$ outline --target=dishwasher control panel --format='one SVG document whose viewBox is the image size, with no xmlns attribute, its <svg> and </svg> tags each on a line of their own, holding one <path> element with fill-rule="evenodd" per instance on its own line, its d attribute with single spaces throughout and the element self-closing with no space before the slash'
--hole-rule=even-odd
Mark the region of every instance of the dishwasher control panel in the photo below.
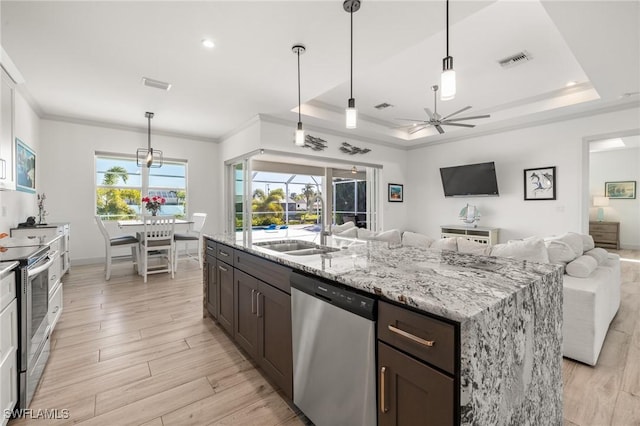
<svg viewBox="0 0 640 426">
<path fill-rule="evenodd" d="M 292 287 L 325 301 L 326 302 L 371 320 L 375 320 L 376 314 L 376 299 L 339 286 L 339 285 L 322 280 L 319 278 L 305 275 L 294 272 L 291 276 L 290 282 Z"/>
</svg>

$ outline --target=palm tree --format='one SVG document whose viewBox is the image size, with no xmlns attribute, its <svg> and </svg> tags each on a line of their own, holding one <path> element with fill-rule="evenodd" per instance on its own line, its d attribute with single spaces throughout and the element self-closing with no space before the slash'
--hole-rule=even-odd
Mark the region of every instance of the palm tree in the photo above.
<svg viewBox="0 0 640 426">
<path fill-rule="evenodd" d="M 139 203 L 140 199 L 140 191 L 133 189 L 111 188 L 102 187 L 97 189 L 97 214 L 103 216 L 107 219 L 115 219 L 135 217 L 136 213 L 127 202 L 132 202 Z M 128 180 L 128 172 L 123 166 L 113 166 L 105 172 L 102 185 L 112 187 L 118 184 L 120 178 L 125 184 Z"/>
<path fill-rule="evenodd" d="M 267 221 L 271 222 L 267 218 L 277 218 L 282 216 L 283 209 L 279 201 L 285 198 L 283 190 L 279 188 L 271 191 L 267 194 L 261 189 L 254 190 L 252 204 L 252 211 L 255 212 L 265 213 L 257 216 L 261 218 L 265 218 L 264 220 L 258 220 L 263 224 Z"/>
<path fill-rule="evenodd" d="M 314 185 L 310 184 L 306 184 L 303 190 L 301 195 L 305 198 L 307 207 L 307 211 L 311 212 L 311 198 L 316 196 L 316 192 L 314 188 Z"/>
</svg>

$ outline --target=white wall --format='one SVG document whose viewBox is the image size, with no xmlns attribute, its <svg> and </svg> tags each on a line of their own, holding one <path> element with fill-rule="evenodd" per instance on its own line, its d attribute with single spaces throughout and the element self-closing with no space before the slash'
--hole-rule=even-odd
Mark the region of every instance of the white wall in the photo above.
<svg viewBox="0 0 640 426">
<path fill-rule="evenodd" d="M 640 148 L 590 153 L 590 196 L 604 196 L 605 182 L 614 181 L 635 181 L 640 184 Z M 610 199 L 609 206 L 603 208 L 605 221 L 615 221 L 620 222 L 620 242 L 621 248 L 640 249 L 640 194 L 636 191 L 636 199 Z M 590 220 L 596 220 L 597 208 L 593 207 L 590 210 Z"/>
<path fill-rule="evenodd" d="M 297 147 L 293 145 L 293 137 L 294 127 L 262 121 L 261 125 L 260 148 L 303 154 L 312 157 L 330 158 L 348 162 L 376 164 L 382 165 L 380 184 L 380 192 L 382 211 L 380 212 L 382 229 L 390 229 L 397 228 L 402 230 L 406 228 L 406 208 L 405 203 L 387 202 L 387 183 L 404 184 L 405 198 L 411 196 L 412 189 L 407 187 L 407 152 L 401 149 L 397 149 L 356 139 L 315 131 L 307 131 L 307 133 L 327 141 L 327 149 L 320 151 L 313 151 L 309 148 Z M 351 155 L 342 152 L 338 149 L 344 141 L 361 148 L 368 148 L 372 150 L 368 153 Z M 292 157 L 292 162 L 300 161 Z"/>
<path fill-rule="evenodd" d="M 70 256 L 73 263 L 82 263 L 102 261 L 104 254 L 104 241 L 94 221 L 95 209 L 95 151 L 135 154 L 136 148 L 147 146 L 147 134 L 143 131 L 139 132 L 42 119 L 40 128 L 41 140 L 39 156 L 41 178 L 38 192 L 45 192 L 47 196 L 47 222 L 71 222 Z M 163 151 L 164 157 L 188 160 L 188 194 L 189 212 L 208 212 L 205 232 L 215 234 L 221 196 L 221 182 L 217 180 L 220 161 L 216 143 L 152 134 L 152 146 Z M 109 224 L 112 234 L 120 232 L 114 224 Z"/>
<path fill-rule="evenodd" d="M 482 214 L 479 226 L 491 226 L 500 228 L 500 242 L 535 235 L 541 236 L 563 233 L 567 231 L 586 232 L 588 228 L 582 206 L 583 192 L 585 188 L 583 174 L 583 152 L 585 145 L 583 138 L 593 135 L 609 133 L 639 127 L 639 109 L 630 109 L 478 137 L 409 151 L 408 157 L 410 192 L 405 188 L 409 229 L 435 237 L 439 236 L 439 225 L 459 224 L 458 213 L 466 203 L 475 204 Z M 500 197 L 444 198 L 439 171 L 440 167 L 482 162 L 495 161 Z M 557 180 L 557 199 L 553 201 L 524 201 L 524 186 L 523 169 L 556 166 Z"/>
<path fill-rule="evenodd" d="M 40 150 L 39 119 L 20 93 L 16 89 L 15 98 L 14 137 L 17 137 L 35 151 L 36 155 L 36 189 L 38 193 L 42 193 L 42 186 L 44 179 L 41 172 L 43 160 Z M 18 223 L 25 221 L 28 216 L 37 216 L 38 209 L 37 208 L 36 195 L 18 191 L 0 191 L 0 232 L 9 234 L 10 228 L 16 227 Z M 6 215 L 2 214 L 6 210 Z"/>
</svg>

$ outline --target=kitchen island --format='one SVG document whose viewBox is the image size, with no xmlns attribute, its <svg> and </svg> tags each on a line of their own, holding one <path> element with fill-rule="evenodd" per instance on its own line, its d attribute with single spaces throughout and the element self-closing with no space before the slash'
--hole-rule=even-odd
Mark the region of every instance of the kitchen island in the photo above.
<svg viewBox="0 0 640 426">
<path fill-rule="evenodd" d="M 424 314 L 425 318 L 451 326 L 454 331 L 452 349 L 455 359 L 449 368 L 429 359 L 423 360 L 439 373 L 449 374 L 454 384 L 455 423 L 484 425 L 535 424 L 562 424 L 562 364 L 561 341 L 562 317 L 562 273 L 560 267 L 517 260 L 411 247 L 390 248 L 386 243 L 370 241 L 358 242 L 329 237 L 328 245 L 340 249 L 330 253 L 296 256 L 276 252 L 260 245 L 245 246 L 222 236 L 206 236 L 204 244 L 217 244 L 245 263 L 244 258 L 265 260 L 289 270 L 296 270 L 378 296 L 381 305 L 390 304 L 392 308 L 402 307 L 412 315 Z M 399 349 L 415 358 L 419 358 L 408 345 Z M 381 328 L 379 323 L 378 338 L 382 340 Z"/>
</svg>

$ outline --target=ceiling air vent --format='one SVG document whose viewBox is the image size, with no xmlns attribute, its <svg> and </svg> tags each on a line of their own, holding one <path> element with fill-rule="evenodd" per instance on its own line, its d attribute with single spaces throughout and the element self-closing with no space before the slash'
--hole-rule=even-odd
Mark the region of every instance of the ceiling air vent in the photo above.
<svg viewBox="0 0 640 426">
<path fill-rule="evenodd" d="M 394 106 L 388 103 L 384 102 L 374 106 L 374 108 L 378 109 L 379 110 L 385 109 L 391 107 L 393 107 Z"/>
<path fill-rule="evenodd" d="M 142 77 L 142 84 L 145 86 L 163 90 L 167 91 L 171 88 L 171 84 L 169 83 L 164 82 L 152 79 L 146 77 Z"/>
<path fill-rule="evenodd" d="M 515 54 L 497 61 L 504 68 L 509 68 L 517 65 L 523 63 L 527 62 L 533 59 L 529 53 L 525 51 L 522 51 Z"/>
</svg>

